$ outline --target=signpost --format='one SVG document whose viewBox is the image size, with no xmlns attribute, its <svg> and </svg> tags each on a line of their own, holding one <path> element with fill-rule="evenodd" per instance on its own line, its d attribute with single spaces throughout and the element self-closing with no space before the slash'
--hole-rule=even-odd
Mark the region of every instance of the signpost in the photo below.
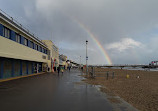
<svg viewBox="0 0 158 111">
<path fill-rule="evenodd" d="M 88 75 L 88 59 L 87 50 L 88 40 L 86 40 L 86 75 Z"/>
</svg>

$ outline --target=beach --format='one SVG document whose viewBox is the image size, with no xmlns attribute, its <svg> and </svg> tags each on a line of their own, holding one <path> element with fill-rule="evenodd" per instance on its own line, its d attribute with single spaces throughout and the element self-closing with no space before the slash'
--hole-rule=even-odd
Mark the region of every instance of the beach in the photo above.
<svg viewBox="0 0 158 111">
<path fill-rule="evenodd" d="M 118 96 L 125 100 L 125 101 L 129 103 L 136 108 L 141 111 L 158 111 L 158 72 L 156 71 L 150 71 L 132 70 L 119 69 L 105 68 L 95 68 L 95 78 L 92 78 L 88 76 L 86 80 L 83 80 L 86 82 L 90 84 L 97 85 L 101 85 L 101 87 L 100 89 L 102 92 Z M 109 72 L 109 76 L 107 80 L 107 71 Z M 114 79 L 112 74 L 114 71 Z M 99 72 L 103 72 L 104 73 L 99 73 Z M 117 100 L 113 100 L 114 102 Z"/>
</svg>

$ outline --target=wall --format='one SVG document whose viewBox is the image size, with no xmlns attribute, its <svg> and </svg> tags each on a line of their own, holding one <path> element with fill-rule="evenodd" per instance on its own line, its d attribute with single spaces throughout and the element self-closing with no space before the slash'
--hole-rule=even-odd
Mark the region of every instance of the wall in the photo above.
<svg viewBox="0 0 158 111">
<path fill-rule="evenodd" d="M 12 58 L 26 60 L 41 62 L 47 62 L 48 56 L 45 54 L 37 51 L 26 46 L 20 44 L 16 42 L 1 36 L 0 37 L 0 57 L 3 57 Z M 43 59 L 43 56 L 46 56 L 46 59 Z"/>
<path fill-rule="evenodd" d="M 43 40 L 41 41 L 47 45 L 49 50 L 50 50 L 50 55 L 52 60 L 54 61 L 54 57 L 56 60 L 57 65 L 56 63 L 55 66 L 56 67 L 60 66 L 59 65 L 59 51 L 55 52 L 57 51 L 54 51 L 52 45 L 53 47 L 53 42 L 50 40 Z M 48 61 L 48 66 L 51 67 L 51 61 Z"/>
</svg>

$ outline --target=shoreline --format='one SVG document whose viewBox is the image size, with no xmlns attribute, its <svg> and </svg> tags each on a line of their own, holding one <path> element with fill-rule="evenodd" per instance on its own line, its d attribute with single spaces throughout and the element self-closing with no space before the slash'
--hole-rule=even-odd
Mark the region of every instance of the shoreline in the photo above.
<svg viewBox="0 0 158 111">
<path fill-rule="evenodd" d="M 109 91 L 120 97 L 135 107 L 139 110 L 148 111 L 157 111 L 158 109 L 158 73 L 157 71 L 153 71 L 135 70 L 118 69 L 108 68 L 97 68 L 94 70 L 101 72 L 99 71 L 104 72 L 108 71 L 111 72 L 115 72 L 115 76 L 113 80 L 111 76 L 109 73 L 109 78 L 107 81 L 105 73 L 101 74 L 100 73 L 96 73 L 96 75 L 95 79 L 92 79 L 88 77 L 87 78 L 85 81 L 91 84 L 101 85 L 102 87 L 106 87 Z M 127 78 L 127 73 L 129 76 L 129 78 Z M 103 91 L 105 94 L 106 92 L 105 90 L 105 92 Z M 139 78 L 136 77 L 140 76 L 139 77 Z M 96 77 L 99 76 L 101 77 Z"/>
<path fill-rule="evenodd" d="M 155 71 L 153 72 L 158 71 L 158 68 L 135 68 L 127 67 L 122 69 L 119 67 L 108 68 L 106 67 L 102 67 L 100 68 L 107 69 L 115 69 L 128 70 L 133 70 L 146 71 Z"/>
</svg>

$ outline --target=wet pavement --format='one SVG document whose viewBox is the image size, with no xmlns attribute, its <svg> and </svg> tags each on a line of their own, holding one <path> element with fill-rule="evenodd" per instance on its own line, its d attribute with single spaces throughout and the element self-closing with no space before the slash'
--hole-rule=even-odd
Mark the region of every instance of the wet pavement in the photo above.
<svg viewBox="0 0 158 111">
<path fill-rule="evenodd" d="M 3 111 L 12 111 L 10 110 L 17 111 L 135 111 L 136 109 L 132 107 L 132 106 L 125 102 L 120 98 L 120 100 L 123 102 L 119 103 L 112 103 L 107 99 L 107 95 L 99 91 L 99 90 L 98 86 L 90 85 L 83 82 L 81 80 L 85 79 L 84 78 L 80 76 L 78 76 L 82 74 L 79 70 L 75 69 L 74 69 L 69 72 L 70 71 L 65 71 L 63 75 L 58 76 L 57 74 L 48 73 L 36 76 L 25 78 L 23 78 L 16 80 L 0 83 L 0 110 Z"/>
</svg>

